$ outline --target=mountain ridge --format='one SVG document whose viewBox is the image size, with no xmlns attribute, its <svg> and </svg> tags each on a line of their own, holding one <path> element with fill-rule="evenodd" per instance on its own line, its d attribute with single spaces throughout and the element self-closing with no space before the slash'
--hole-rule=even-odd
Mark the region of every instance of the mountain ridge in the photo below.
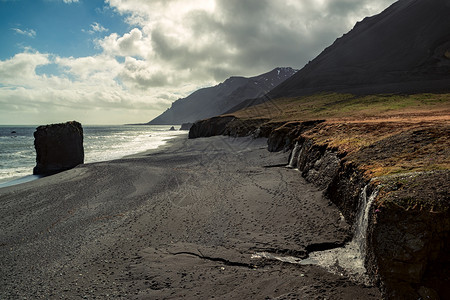
<svg viewBox="0 0 450 300">
<path fill-rule="evenodd" d="M 210 117 L 224 113 L 241 102 L 249 98 L 261 97 L 282 82 L 298 71 L 289 67 L 278 67 L 266 73 L 251 77 L 233 76 L 215 86 L 199 89 L 188 96 L 180 99 L 172 103 L 172 106 L 159 116 L 147 123 L 150 125 L 167 125 L 187 123 Z"/>
<path fill-rule="evenodd" d="M 450 91 L 450 17 L 450 0 L 399 0 L 378 15 L 367 17 L 355 25 L 353 29 L 338 39 L 293 76 L 269 92 L 266 98 L 270 99 L 274 98 L 312 94 L 318 92 L 349 92 L 359 94 L 382 93 L 408 93 L 438 91 Z"/>
</svg>

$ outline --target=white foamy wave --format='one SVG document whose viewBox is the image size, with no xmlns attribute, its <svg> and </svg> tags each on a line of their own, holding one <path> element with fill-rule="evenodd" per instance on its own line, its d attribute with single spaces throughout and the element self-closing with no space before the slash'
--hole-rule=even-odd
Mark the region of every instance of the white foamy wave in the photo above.
<svg viewBox="0 0 450 300">
<path fill-rule="evenodd" d="M 155 131 L 149 131 L 143 130 L 130 135 L 126 132 L 117 133 L 110 137 L 91 137 L 87 136 L 85 139 L 85 161 L 86 163 L 112 160 L 121 158 L 130 155 L 146 151 L 150 149 L 155 149 L 165 144 L 170 139 L 180 135 L 185 134 L 185 132 L 177 131 L 169 131 L 165 130 Z"/>
<path fill-rule="evenodd" d="M 30 167 L 26 167 L 8 168 L 0 168 L 0 184 L 18 179 L 29 175 L 32 174 L 33 169 L 34 165 Z"/>
<path fill-rule="evenodd" d="M 165 125 L 151 126 L 133 126 L 83 126 L 84 136 L 85 163 L 99 162 L 117 159 L 130 155 L 156 148 L 164 144 L 170 139 L 180 135 L 186 134 L 186 131 L 170 131 L 170 126 Z M 34 140 L 33 133 L 35 130 L 36 126 L 0 126 L 0 186 L 4 183 L 31 175 L 35 164 L 36 154 L 34 148 Z"/>
</svg>

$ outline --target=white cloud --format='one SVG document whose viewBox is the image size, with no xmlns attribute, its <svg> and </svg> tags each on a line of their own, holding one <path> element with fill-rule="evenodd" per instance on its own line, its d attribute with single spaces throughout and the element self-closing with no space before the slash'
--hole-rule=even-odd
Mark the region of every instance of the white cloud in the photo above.
<svg viewBox="0 0 450 300">
<path fill-rule="evenodd" d="M 36 38 L 36 31 L 32 29 L 27 29 L 23 30 L 18 28 L 11 28 L 11 30 L 12 30 L 19 34 L 34 38 L 35 36 Z"/>
<path fill-rule="evenodd" d="M 99 122 L 110 123 L 127 123 L 133 121 L 130 116 L 143 122 L 158 114 L 188 90 L 182 89 L 176 92 L 167 91 L 159 86 L 158 80 L 166 80 L 157 73 L 147 73 L 147 67 L 131 57 L 122 64 L 116 61 L 113 57 L 106 55 L 76 58 L 66 58 L 35 52 L 18 53 L 8 60 L 0 61 L 0 118 L 4 124 L 17 122 L 17 118 L 29 114 L 57 120 L 76 119 L 91 124 Z M 36 69 L 51 64 L 57 65 L 60 71 L 60 75 L 37 74 Z M 152 93 L 145 91 L 145 85 L 153 86 Z M 102 116 L 104 120 L 99 119 L 101 114 L 109 115 L 109 117 Z M 99 115 L 92 114 L 96 110 Z M 192 89 L 192 85 L 185 88 Z"/>
<path fill-rule="evenodd" d="M 91 34 L 100 33 L 106 32 L 109 31 L 108 29 L 104 27 L 100 24 L 98 22 L 94 22 L 90 25 L 90 29 L 88 30 L 82 30 L 83 32 L 87 32 Z"/>
<path fill-rule="evenodd" d="M 68 4 L 75 3 L 79 2 L 79 0 L 63 0 L 63 2 Z"/>
<path fill-rule="evenodd" d="M 300 68 L 365 16 L 376 14 L 395 0 L 370 1 L 366 0 L 290 0 L 282 1 L 260 0 L 152 0 L 105 0 L 109 5 L 128 20 L 132 29 L 121 35 L 113 32 L 95 41 L 101 53 L 94 56 L 76 58 L 26 51 L 0 63 L 0 118 L 4 123 L 24 113 L 51 117 L 74 115 L 71 119 L 77 118 L 85 123 L 98 123 L 94 113 L 98 110 L 111 117 L 101 122 L 114 123 L 131 123 L 148 121 L 166 109 L 172 101 L 185 96 L 201 87 L 212 85 L 232 75 L 256 75 L 278 66 L 290 66 Z M 56 66 L 59 73 L 49 75 L 35 70 L 50 65 Z M 98 23 L 91 23 L 89 30 L 95 33 L 104 33 L 108 30 Z M 65 4 L 79 1 L 65 0 Z"/>
<path fill-rule="evenodd" d="M 29 53 L 28 52 L 16 54 L 13 58 L 4 61 L 0 61 L 0 84 L 18 84 L 26 86 L 32 83 L 32 80 L 36 79 L 36 75 L 35 70 L 37 66 L 45 65 L 50 63 L 49 56 L 45 54 L 37 53 Z"/>
<path fill-rule="evenodd" d="M 157 0 L 153 1 L 137 0 L 107 0 L 107 2 L 119 12 L 128 16 L 128 22 L 138 28 L 122 36 L 112 35 L 99 42 L 100 46 L 112 55 L 125 55 L 138 56 L 152 61 L 153 66 L 157 65 L 178 72 L 187 70 L 197 79 L 211 78 L 222 80 L 233 74 L 251 75 L 263 72 L 277 66 L 291 66 L 301 68 L 307 61 L 312 59 L 325 47 L 332 43 L 336 38 L 349 30 L 356 22 L 366 16 L 378 13 L 395 0 L 372 1 L 364 0 L 287 0 L 282 2 L 265 0 L 181 0 Z"/>
<path fill-rule="evenodd" d="M 150 42 L 149 38 L 143 38 L 143 33 L 137 28 L 133 28 L 130 32 L 125 34 L 121 37 L 114 33 L 106 37 L 102 40 L 97 40 L 98 45 L 103 48 L 104 52 L 114 56 L 134 56 L 145 57 L 150 50 L 148 46 Z"/>
</svg>

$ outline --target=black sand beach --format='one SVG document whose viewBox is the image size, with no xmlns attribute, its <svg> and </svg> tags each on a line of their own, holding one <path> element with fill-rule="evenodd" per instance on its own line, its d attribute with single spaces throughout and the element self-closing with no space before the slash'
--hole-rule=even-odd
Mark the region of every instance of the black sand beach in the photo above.
<svg viewBox="0 0 450 300">
<path fill-rule="evenodd" d="M 83 165 L 71 170 L 24 184 L 0 189 L 1 234 L 0 239 L 1 299 L 178 299 L 380 299 L 379 289 L 352 282 L 344 275 L 332 274 L 317 266 L 283 263 L 279 261 L 251 258 L 254 253 L 264 251 L 303 258 L 307 257 L 308 250 L 327 245 L 342 244 L 350 238 L 350 230 L 335 206 L 322 197 L 322 191 L 304 181 L 299 172 L 279 166 L 287 163 L 288 153 L 268 153 L 265 139 L 219 137 L 189 140 L 184 137 L 174 139 L 157 150 L 114 161 Z"/>
</svg>

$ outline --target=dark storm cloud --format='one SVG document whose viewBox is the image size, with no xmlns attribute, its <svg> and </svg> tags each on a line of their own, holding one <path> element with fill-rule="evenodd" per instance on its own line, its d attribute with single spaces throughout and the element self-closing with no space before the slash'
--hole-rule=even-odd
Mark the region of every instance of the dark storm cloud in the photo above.
<svg viewBox="0 0 450 300">
<path fill-rule="evenodd" d="M 196 73 L 212 72 L 212 76 L 217 80 L 222 80 L 231 75 L 236 74 L 251 75 L 279 66 L 290 66 L 300 68 L 317 55 L 337 38 L 350 29 L 353 23 L 365 16 L 360 14 L 371 11 L 371 5 L 369 1 L 342 0 L 338 1 L 292 1 L 246 0 L 217 0 L 214 12 L 199 10 L 194 10 L 183 16 L 182 23 L 191 39 L 174 38 L 172 32 L 166 28 L 158 27 L 154 28 L 151 34 L 152 46 L 158 57 L 167 63 L 174 64 L 177 68 L 192 69 Z M 386 6 L 393 1 L 385 1 Z"/>
</svg>

